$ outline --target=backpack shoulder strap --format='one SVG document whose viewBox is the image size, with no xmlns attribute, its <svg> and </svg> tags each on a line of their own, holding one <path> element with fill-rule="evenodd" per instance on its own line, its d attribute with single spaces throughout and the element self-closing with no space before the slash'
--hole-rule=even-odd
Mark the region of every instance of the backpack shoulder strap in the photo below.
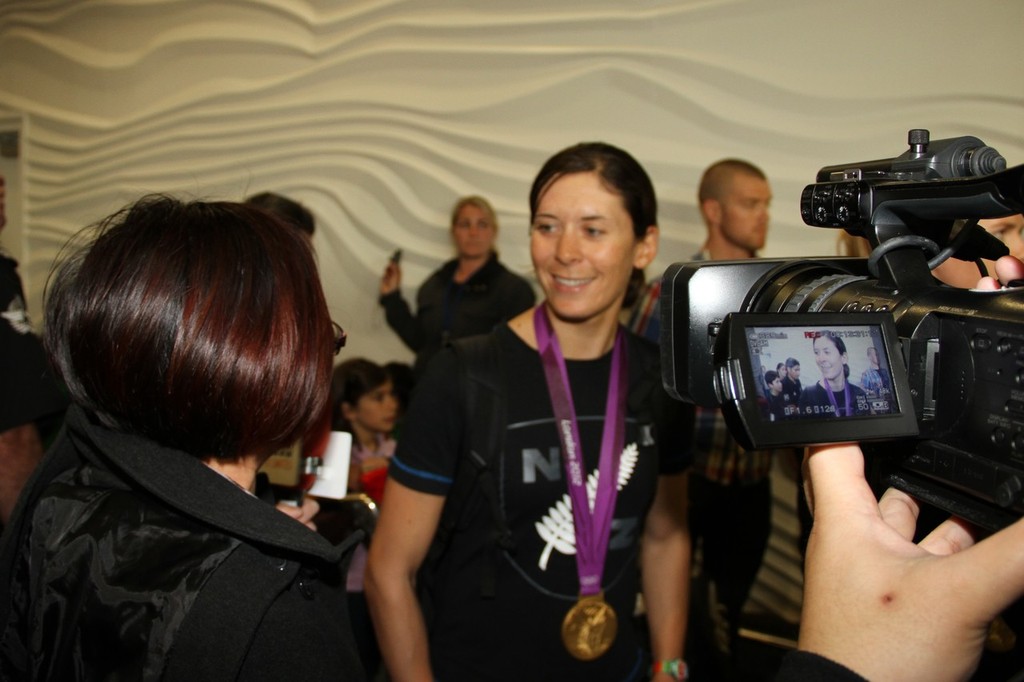
<svg viewBox="0 0 1024 682">
<path fill-rule="evenodd" d="M 650 419 L 653 405 L 657 403 L 664 391 L 661 387 L 661 380 L 657 353 L 649 352 L 644 346 L 651 343 L 644 339 L 628 332 L 626 336 L 631 380 L 631 388 L 627 397 L 627 406 L 630 413 L 636 415 L 642 419 Z"/>
<path fill-rule="evenodd" d="M 506 423 L 506 386 L 503 360 L 497 336 L 493 333 L 456 340 L 451 344 L 458 358 L 460 391 L 465 428 L 462 450 L 459 454 L 454 481 L 448 493 L 436 533 L 423 565 L 429 571 L 434 568 L 448 549 L 453 535 L 462 520 L 468 502 L 473 495 L 481 495 L 491 518 L 493 531 L 486 541 L 490 555 L 483 563 L 481 580 L 481 597 L 493 597 L 495 592 L 495 568 L 501 551 L 515 551 L 512 536 L 501 506 L 495 464 L 504 446 Z"/>
</svg>

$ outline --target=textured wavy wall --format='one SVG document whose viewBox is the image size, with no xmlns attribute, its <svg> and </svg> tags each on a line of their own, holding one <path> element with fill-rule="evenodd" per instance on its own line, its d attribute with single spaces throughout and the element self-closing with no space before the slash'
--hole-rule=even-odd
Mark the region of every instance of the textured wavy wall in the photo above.
<svg viewBox="0 0 1024 682">
<path fill-rule="evenodd" d="M 320 227 L 315 241 L 333 314 L 350 332 L 349 356 L 408 358 L 375 305 L 377 279 L 391 250 L 403 247 L 407 294 L 449 254 L 447 208 L 461 194 L 480 193 L 491 198 L 500 212 L 502 257 L 514 269 L 528 274 L 526 194 L 532 175 L 550 152 L 583 139 L 601 139 L 629 148 L 650 170 L 662 202 L 663 247 L 652 273 L 693 253 L 703 238 L 693 195 L 704 166 L 722 156 L 746 156 L 768 171 L 776 197 L 767 256 L 831 254 L 835 235 L 801 225 L 796 204 L 801 190 L 821 165 L 899 155 L 909 127 L 929 127 L 936 138 L 975 133 L 1014 163 L 1024 162 L 1024 2 L 997 0 L 867 0 L 858 3 L 800 0 L 656 0 L 571 2 L 563 0 L 371 0 L 340 2 L 324 0 L 3 0 L 0 4 L 0 110 L 0 122 L 21 129 L 21 158 L 4 162 L 20 193 L 4 243 L 19 256 L 35 312 L 50 262 L 68 235 L 142 193 L 157 191 L 233 199 L 271 188 L 311 206 Z"/>
<path fill-rule="evenodd" d="M 449 253 L 446 211 L 456 196 L 473 192 L 490 197 L 500 211 L 502 255 L 512 268 L 528 273 L 526 194 L 533 173 L 548 154 L 580 139 L 603 139 L 629 148 L 647 165 L 660 192 L 665 239 L 654 271 L 690 255 L 703 237 L 693 195 L 702 167 L 725 155 L 744 156 L 765 167 L 776 196 L 767 255 L 831 254 L 833 234 L 801 225 L 797 210 L 799 192 L 822 164 L 898 155 L 909 127 L 930 127 L 937 138 L 974 133 L 1017 162 L 1024 162 L 1024 60 L 1019 39 L 1024 7 L 1020 2 L 812 2 L 800 1 L 522 2 L 247 0 L 212 2 L 201 0 L 0 1 L 0 105 L 26 117 L 21 149 L 25 208 L 19 251 L 36 310 L 45 274 L 60 243 L 71 233 L 143 192 L 158 191 L 236 198 L 264 189 L 276 189 L 310 205 L 322 228 L 315 241 L 334 314 L 351 330 L 351 351 L 382 359 L 407 356 L 374 306 L 376 281 L 389 252 L 398 245 L 405 249 L 405 282 L 408 293 Z"/>
</svg>

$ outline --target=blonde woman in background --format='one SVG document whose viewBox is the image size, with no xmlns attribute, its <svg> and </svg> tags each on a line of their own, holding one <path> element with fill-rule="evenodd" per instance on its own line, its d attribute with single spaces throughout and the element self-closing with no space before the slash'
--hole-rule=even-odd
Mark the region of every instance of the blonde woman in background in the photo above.
<svg viewBox="0 0 1024 682">
<path fill-rule="evenodd" d="M 421 376 L 428 360 L 450 340 L 489 332 L 497 325 L 532 307 L 535 301 L 534 291 L 526 280 L 510 271 L 498 261 L 495 245 L 499 227 L 495 212 L 487 200 L 478 196 L 468 196 L 458 200 L 453 207 L 451 217 L 451 234 L 457 255 L 428 277 L 417 292 L 415 315 L 400 293 L 402 275 L 398 250 L 387 265 L 380 284 L 380 303 L 384 308 L 387 322 L 409 349 L 416 353 L 413 372 L 417 378 Z"/>
</svg>

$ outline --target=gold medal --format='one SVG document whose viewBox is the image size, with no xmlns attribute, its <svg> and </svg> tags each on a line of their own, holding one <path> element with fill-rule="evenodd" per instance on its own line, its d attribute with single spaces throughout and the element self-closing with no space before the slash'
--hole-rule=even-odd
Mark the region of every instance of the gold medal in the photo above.
<svg viewBox="0 0 1024 682">
<path fill-rule="evenodd" d="M 603 600 L 603 592 L 594 595 L 582 596 L 564 617 L 562 625 L 562 639 L 567 650 L 574 658 L 585 661 L 597 659 L 608 651 L 615 639 L 617 632 L 617 617 L 613 608 Z"/>
</svg>

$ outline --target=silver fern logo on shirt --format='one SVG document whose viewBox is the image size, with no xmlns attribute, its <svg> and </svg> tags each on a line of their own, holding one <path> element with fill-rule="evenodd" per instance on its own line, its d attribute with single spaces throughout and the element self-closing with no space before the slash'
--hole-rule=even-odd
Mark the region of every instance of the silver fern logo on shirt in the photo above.
<svg viewBox="0 0 1024 682">
<path fill-rule="evenodd" d="M 575 555 L 576 549 L 572 503 L 567 491 L 548 511 L 540 521 L 535 523 L 535 529 L 542 540 L 546 543 L 538 561 L 538 567 L 545 571 L 552 551 L 557 551 L 564 555 Z M 624 448 L 620 460 L 616 490 L 621 491 L 628 483 L 635 469 L 639 456 L 639 449 L 634 442 Z M 592 511 L 595 500 L 599 472 L 596 468 L 587 478 L 586 487 L 588 502 Z"/>
</svg>

